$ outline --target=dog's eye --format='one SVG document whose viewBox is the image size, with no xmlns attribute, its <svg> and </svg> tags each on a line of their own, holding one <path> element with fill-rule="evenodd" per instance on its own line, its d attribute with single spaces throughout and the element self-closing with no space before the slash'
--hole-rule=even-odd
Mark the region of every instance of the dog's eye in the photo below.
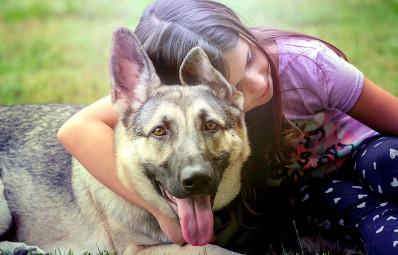
<svg viewBox="0 0 398 255">
<path fill-rule="evenodd" d="M 206 124 L 205 129 L 208 130 L 215 130 L 218 126 L 218 124 L 216 122 L 212 121 L 208 121 Z"/>
<path fill-rule="evenodd" d="M 160 127 L 156 127 L 152 132 L 152 134 L 154 134 L 156 136 L 162 136 L 167 134 L 166 130 L 162 127 L 158 126 Z"/>
</svg>

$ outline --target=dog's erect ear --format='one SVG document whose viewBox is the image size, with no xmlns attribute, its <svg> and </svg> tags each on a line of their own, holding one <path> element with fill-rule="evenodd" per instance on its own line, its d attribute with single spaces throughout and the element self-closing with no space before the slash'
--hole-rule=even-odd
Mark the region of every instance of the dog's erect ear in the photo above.
<svg viewBox="0 0 398 255">
<path fill-rule="evenodd" d="M 158 77 L 152 64 L 144 50 L 140 42 L 133 32 L 126 28 L 117 28 L 113 34 L 110 56 L 110 60 L 109 67 L 111 79 L 111 90 L 112 102 L 116 111 L 120 113 L 135 104 L 140 104 L 145 101 L 151 90 L 161 85 Z"/>
<path fill-rule="evenodd" d="M 204 51 L 199 47 L 195 47 L 189 51 L 184 60 L 180 68 L 180 80 L 183 85 L 207 85 L 219 96 L 230 101 L 239 107 L 243 109 L 243 97 L 242 93 L 236 90 L 235 87 L 228 83 L 224 76 L 213 67 L 210 62 L 208 57 Z"/>
</svg>

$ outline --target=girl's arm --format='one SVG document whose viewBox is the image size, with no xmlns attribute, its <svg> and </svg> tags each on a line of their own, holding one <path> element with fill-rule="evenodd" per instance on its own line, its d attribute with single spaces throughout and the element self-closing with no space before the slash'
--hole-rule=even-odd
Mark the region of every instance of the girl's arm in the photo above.
<svg viewBox="0 0 398 255">
<path fill-rule="evenodd" d="M 116 173 L 116 162 L 113 143 L 113 128 L 116 124 L 118 119 L 118 114 L 113 110 L 110 95 L 86 107 L 69 119 L 61 128 L 58 133 L 58 139 L 67 150 L 97 179 L 103 184 L 120 196 L 153 214 L 157 218 L 162 230 L 170 240 L 172 242 L 181 246 L 184 242 L 179 224 L 174 220 L 162 214 L 156 209 L 150 205 L 137 194 L 124 187 L 119 180 Z"/>
<path fill-rule="evenodd" d="M 347 114 L 377 131 L 383 134 L 398 136 L 398 98 L 384 90 L 365 77 L 363 89 L 357 101 L 350 111 Z"/>
</svg>

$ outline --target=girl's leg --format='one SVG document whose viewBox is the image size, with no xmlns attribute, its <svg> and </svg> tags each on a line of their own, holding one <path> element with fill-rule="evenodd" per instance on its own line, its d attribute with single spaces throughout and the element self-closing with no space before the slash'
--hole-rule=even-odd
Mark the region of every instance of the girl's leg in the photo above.
<svg viewBox="0 0 398 255">
<path fill-rule="evenodd" d="M 358 230 L 366 246 L 368 254 L 380 254 L 384 255 L 393 254 L 398 254 L 398 206 L 383 200 L 373 192 L 365 189 L 361 185 L 345 180 L 337 179 L 323 180 L 318 187 L 320 189 L 311 189 L 311 195 L 318 202 L 324 217 L 330 220 L 331 225 L 338 225 L 338 228 L 334 227 L 334 229 L 340 229 L 341 232 L 345 229 L 349 229 Z M 339 234 L 346 237 L 346 231 Z"/>
<path fill-rule="evenodd" d="M 352 156 L 355 162 L 354 169 L 362 185 L 368 188 L 378 194 L 382 197 L 394 201 L 398 202 L 398 137 L 380 136 L 375 136 L 375 137 L 365 140 Z"/>
<path fill-rule="evenodd" d="M 334 219 L 335 223 L 341 226 L 358 230 L 367 248 L 369 254 L 398 254 L 398 206 L 397 202 L 398 194 L 398 138 L 377 136 L 365 141 L 353 155 L 355 173 L 360 184 L 341 177 L 332 179 L 327 177 L 316 185 L 313 185 L 309 191 L 311 196 L 319 203 L 326 217 L 330 219 Z M 347 168 L 341 171 L 350 171 Z"/>
<path fill-rule="evenodd" d="M 379 196 L 384 201 L 374 211 L 372 220 L 361 220 L 359 228 L 364 239 L 367 244 L 369 250 L 373 250 L 377 251 L 375 247 L 382 246 L 390 248 L 391 253 L 398 254 L 398 169 L 398 137 L 382 136 L 378 136 L 365 140 L 353 155 L 354 163 L 355 161 L 354 169 L 361 184 Z"/>
</svg>

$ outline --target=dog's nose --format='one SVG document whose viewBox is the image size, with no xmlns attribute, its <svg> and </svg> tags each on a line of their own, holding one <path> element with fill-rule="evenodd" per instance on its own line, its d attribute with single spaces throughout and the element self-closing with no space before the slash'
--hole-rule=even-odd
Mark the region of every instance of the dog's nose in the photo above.
<svg viewBox="0 0 398 255">
<path fill-rule="evenodd" d="M 209 172 L 206 168 L 205 168 L 198 165 L 196 166 L 190 166 L 186 167 L 181 171 L 180 178 L 181 183 L 183 187 L 186 191 L 193 192 L 199 194 L 204 191 L 211 185 L 212 179 Z"/>
</svg>

